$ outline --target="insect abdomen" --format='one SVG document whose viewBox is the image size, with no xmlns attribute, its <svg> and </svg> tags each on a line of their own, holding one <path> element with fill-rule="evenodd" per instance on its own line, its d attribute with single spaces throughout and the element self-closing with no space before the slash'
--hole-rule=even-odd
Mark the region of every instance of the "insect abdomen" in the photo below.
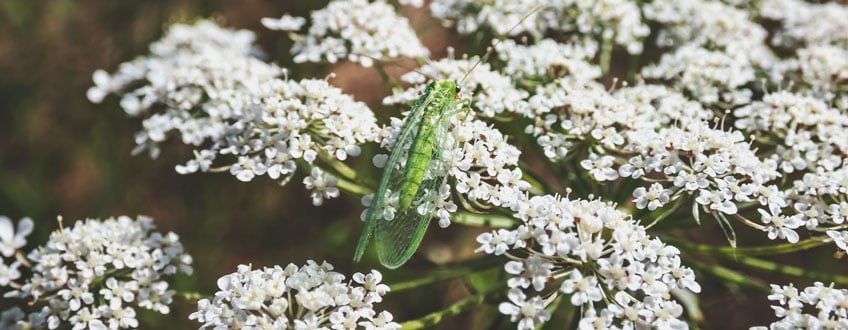
<svg viewBox="0 0 848 330">
<path fill-rule="evenodd" d="M 417 193 L 428 167 L 432 157 L 435 127 L 435 123 L 438 119 L 438 113 L 431 112 L 428 108 L 423 119 L 424 122 L 414 143 L 411 147 L 407 161 L 407 173 L 406 180 L 402 183 L 399 193 L 399 210 L 403 210 L 409 207 Z"/>
</svg>

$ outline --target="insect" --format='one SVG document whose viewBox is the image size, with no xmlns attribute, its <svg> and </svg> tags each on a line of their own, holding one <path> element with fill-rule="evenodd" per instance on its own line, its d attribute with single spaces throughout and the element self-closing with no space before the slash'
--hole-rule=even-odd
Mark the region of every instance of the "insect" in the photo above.
<svg viewBox="0 0 848 330">
<path fill-rule="evenodd" d="M 440 189 L 445 181 L 446 175 L 441 155 L 446 145 L 450 118 L 459 111 L 458 103 L 460 88 L 457 83 L 449 80 L 437 80 L 428 84 L 420 98 L 415 103 L 403 124 L 393 150 L 387 161 L 380 185 L 372 200 L 365 218 L 366 224 L 355 252 L 354 261 L 360 260 L 370 239 L 374 238 L 380 263 L 391 269 L 401 266 L 412 256 L 423 238 L 436 207 Z"/>
<path fill-rule="evenodd" d="M 467 71 L 465 77 L 459 82 L 448 80 L 436 80 L 428 84 L 423 93 L 415 103 L 403 124 L 393 150 L 388 159 L 378 190 L 374 195 L 365 217 L 365 227 L 360 237 L 353 260 L 357 263 L 364 254 L 365 249 L 372 237 L 376 244 L 379 261 L 387 268 L 394 269 L 399 267 L 409 260 L 421 242 L 436 208 L 447 173 L 442 157 L 442 151 L 447 148 L 450 120 L 460 110 L 459 103 L 460 85 L 477 66 L 487 58 L 500 42 L 500 40 Z M 543 6 L 539 6 L 530 11 L 514 26 L 508 31 L 507 35 L 530 16 Z"/>
</svg>

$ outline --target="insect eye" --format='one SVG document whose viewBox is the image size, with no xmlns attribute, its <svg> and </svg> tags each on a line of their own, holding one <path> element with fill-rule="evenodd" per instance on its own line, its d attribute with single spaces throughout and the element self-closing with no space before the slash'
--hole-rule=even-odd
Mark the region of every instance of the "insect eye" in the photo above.
<svg viewBox="0 0 848 330">
<path fill-rule="evenodd" d="M 458 95 L 461 91 L 461 88 L 458 84 L 455 88 L 455 91 Z"/>
</svg>

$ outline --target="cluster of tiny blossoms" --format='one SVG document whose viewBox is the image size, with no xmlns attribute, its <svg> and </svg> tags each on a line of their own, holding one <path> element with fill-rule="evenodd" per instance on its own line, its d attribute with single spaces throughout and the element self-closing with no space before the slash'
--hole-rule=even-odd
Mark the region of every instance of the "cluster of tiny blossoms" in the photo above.
<svg viewBox="0 0 848 330">
<path fill-rule="evenodd" d="M 334 266 L 325 262 L 320 264 L 310 260 L 302 267 L 290 264 L 284 268 L 279 266 L 254 270 L 249 265 L 239 265 L 237 272 L 221 277 L 218 281 L 219 290 L 211 302 L 205 298 L 198 302 L 198 310 L 189 317 L 202 323 L 202 328 L 225 329 L 352 329 L 360 327 L 367 329 L 399 329 L 400 325 L 392 320 L 392 314 L 386 311 L 376 312 L 374 307 L 389 290 L 388 286 L 380 283 L 382 275 L 374 269 L 369 274 L 355 273 L 350 281 L 345 282 L 345 275 L 332 271 Z"/>
<path fill-rule="evenodd" d="M 408 104 L 418 99 L 425 88 L 427 79 L 440 79 L 456 81 L 461 85 L 460 98 L 469 102 L 475 112 L 484 117 L 493 117 L 514 112 L 524 112 L 527 107 L 525 99 L 529 94 L 525 91 L 516 89 L 511 79 L 491 69 L 488 63 L 479 63 L 466 77 L 466 73 L 477 64 L 478 60 L 456 59 L 447 58 L 432 62 L 424 65 L 417 70 L 403 75 L 400 79 L 414 86 L 402 91 L 396 90 L 394 94 L 383 99 L 383 104 Z"/>
<path fill-rule="evenodd" d="M 18 250 L 26 244 L 25 237 L 32 229 L 32 220 L 24 219 L 19 222 L 17 234 L 10 231 L 11 224 L 6 217 L 0 217 L 0 236 L 3 256 L 17 255 L 18 259 L 11 267 L 3 264 L 0 274 L 0 286 L 12 288 L 3 295 L 8 299 L 19 299 L 33 311 L 27 312 L 17 306 L 3 312 L 0 329 L 34 329 L 69 327 L 76 329 L 117 329 L 138 327 L 137 307 L 168 314 L 174 291 L 169 289 L 168 279 L 178 272 L 191 274 L 191 257 L 185 253 L 177 235 L 173 233 L 161 234 L 153 231 L 152 218 L 139 216 L 135 219 L 123 216 L 99 221 L 91 219 L 77 222 L 71 227 L 54 231 L 45 245 L 30 252 L 25 259 Z M 29 269 L 30 277 L 22 277 L 17 268 L 22 265 Z"/>
<path fill-rule="evenodd" d="M 574 200 L 548 195 L 527 198 L 521 202 L 515 215 L 524 223 L 514 230 L 503 229 L 479 235 L 477 239 L 481 246 L 476 250 L 495 255 L 507 255 L 511 260 L 503 267 L 510 275 L 508 301 L 500 304 L 499 310 L 518 323 L 518 329 L 533 329 L 551 317 L 546 307 L 560 296 L 567 295 L 571 304 L 583 309 L 580 329 L 689 328 L 680 318 L 684 308 L 670 297 L 674 290 L 682 289 L 699 292 L 700 288 L 691 269 L 682 265 L 678 249 L 648 236 L 644 228 L 624 213 L 601 201 Z"/>
<path fill-rule="evenodd" d="M 378 129 L 374 115 L 366 105 L 341 92 L 324 80 L 307 79 L 296 81 L 278 78 L 283 71 L 252 56 L 256 52 L 252 45 L 255 35 L 247 31 L 233 31 L 221 28 L 209 21 L 200 21 L 194 25 L 174 25 L 163 39 L 150 45 L 151 55 L 122 64 L 114 75 L 98 70 L 94 75 L 95 86 L 89 90 L 89 100 L 99 103 L 108 92 L 124 94 L 120 104 L 130 116 L 143 116 L 143 130 L 136 134 L 137 151 L 148 148 L 154 156 L 159 153 L 159 145 L 172 132 L 179 133 L 183 143 L 196 147 L 194 158 L 175 168 L 181 174 L 201 171 L 228 171 L 242 182 L 264 175 L 285 183 L 293 176 L 301 160 L 311 165 L 318 157 L 341 160 L 360 154 L 360 144 L 375 140 Z M 317 189 L 313 195 L 314 204 L 320 204 L 324 198 L 335 197 L 334 178 L 322 179 L 326 174 L 312 170 L 312 183 L 320 181 L 328 185 L 306 184 Z"/>
<path fill-rule="evenodd" d="M 324 60 L 334 64 L 338 59 L 347 57 L 351 61 L 358 62 L 367 67 L 373 64 L 374 59 L 382 61 L 402 56 L 425 58 L 429 55 L 428 49 L 423 46 L 405 18 L 397 15 L 394 7 L 380 0 L 372 2 L 365 0 L 339 0 L 330 2 L 326 8 L 311 13 L 311 25 L 307 33 L 303 35 L 292 32 L 290 36 L 295 42 L 291 52 L 294 56 L 293 60 L 298 63 L 307 62 L 320 62 Z M 299 31 L 305 22 L 304 18 L 285 15 L 278 19 L 265 18 L 261 22 L 268 28 L 274 30 Z"/>
<path fill-rule="evenodd" d="M 642 18 L 637 2 L 625 0 L 584 1 L 566 0 L 547 1 L 541 0 L 515 1 L 433 0 L 429 6 L 433 16 L 446 22 L 456 24 L 458 32 L 466 34 L 478 32 L 483 27 L 491 30 L 499 35 L 509 35 L 514 36 L 526 33 L 539 38 L 548 33 L 577 33 L 594 36 L 599 40 L 610 41 L 625 48 L 630 54 L 640 54 L 643 49 L 643 40 L 651 31 Z M 526 17 L 536 9 L 532 17 Z"/>
<path fill-rule="evenodd" d="M 780 329 L 848 329 L 848 290 L 824 286 L 821 282 L 816 282 L 813 286 L 807 287 L 801 291 L 792 285 L 782 286 L 772 284 L 772 294 L 768 296 L 769 300 L 779 302 L 778 306 L 771 306 L 779 320 L 772 323 L 768 327 L 752 327 L 751 330 Z M 814 311 L 814 314 L 804 313 L 808 311 Z"/>
</svg>

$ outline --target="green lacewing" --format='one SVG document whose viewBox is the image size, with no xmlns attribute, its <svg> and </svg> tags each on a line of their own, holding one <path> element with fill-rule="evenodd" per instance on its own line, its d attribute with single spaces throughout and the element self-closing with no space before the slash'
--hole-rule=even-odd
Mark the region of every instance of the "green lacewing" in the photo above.
<svg viewBox="0 0 848 330">
<path fill-rule="evenodd" d="M 450 119 L 459 110 L 458 103 L 460 88 L 456 82 L 445 80 L 437 80 L 428 84 L 420 98 L 416 101 L 404 122 L 385 167 L 381 182 L 373 198 L 365 217 L 365 227 L 355 252 L 354 261 L 360 260 L 372 235 L 376 245 L 379 261 L 387 268 L 394 269 L 405 263 L 417 249 L 435 212 L 440 190 L 446 179 L 446 172 L 442 158 L 442 152 L 448 142 Z"/>
<path fill-rule="evenodd" d="M 440 190 L 447 177 L 447 170 L 442 159 L 442 151 L 447 148 L 450 120 L 459 110 L 460 83 L 448 80 L 437 80 L 428 84 L 423 93 L 415 103 L 402 126 L 392 152 L 388 158 L 380 184 L 372 199 L 365 217 L 365 227 L 360 237 L 353 260 L 357 263 L 364 254 L 366 246 L 373 235 L 379 260 L 383 266 L 392 269 L 400 267 L 414 254 L 421 242 L 431 219 L 435 212 Z M 492 46 L 484 56 L 471 67 L 462 80 L 464 81 L 473 70 L 491 54 Z M 508 34 L 543 6 L 538 6 L 525 15 L 506 34 Z"/>
</svg>

